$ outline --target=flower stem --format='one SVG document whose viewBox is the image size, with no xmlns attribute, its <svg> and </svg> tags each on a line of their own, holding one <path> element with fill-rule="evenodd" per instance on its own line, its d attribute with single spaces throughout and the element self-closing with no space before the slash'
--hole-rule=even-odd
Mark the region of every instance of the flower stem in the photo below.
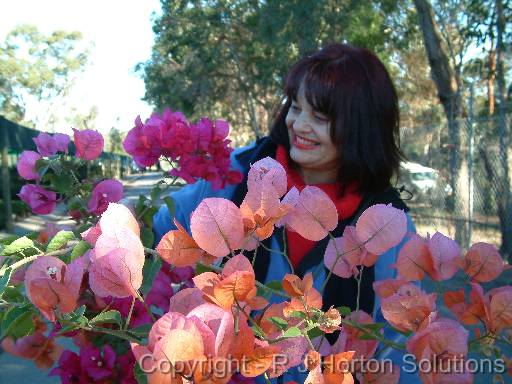
<svg viewBox="0 0 512 384">
<path fill-rule="evenodd" d="M 124 330 L 128 329 L 129 324 L 131 320 L 132 315 L 135 303 L 136 298 L 135 295 L 132 299 L 132 301 L 126 322 L 124 328 Z"/>
</svg>

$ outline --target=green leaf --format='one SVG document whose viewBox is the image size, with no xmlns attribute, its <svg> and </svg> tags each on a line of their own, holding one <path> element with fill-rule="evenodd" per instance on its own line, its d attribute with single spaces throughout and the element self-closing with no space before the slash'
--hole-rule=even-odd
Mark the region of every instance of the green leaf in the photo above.
<svg viewBox="0 0 512 384">
<path fill-rule="evenodd" d="M 173 198 L 169 196 L 167 196 L 163 198 L 163 200 L 168 208 L 171 222 L 175 215 L 175 202 Z"/>
<path fill-rule="evenodd" d="M 156 256 L 151 258 L 152 259 L 146 261 L 143 267 L 143 282 L 141 288 L 141 290 L 144 295 L 148 293 L 151 288 L 153 281 L 161 267 L 162 262 L 160 257 Z"/>
<path fill-rule="evenodd" d="M 0 279 L 0 297 L 2 297 L 4 292 L 7 287 L 10 280 L 10 278 L 12 274 L 12 270 L 10 267 L 5 270 L 4 274 Z"/>
<path fill-rule="evenodd" d="M 4 316 L 2 320 L 1 327 L 1 334 L 0 339 L 6 336 L 11 336 L 17 338 L 31 334 L 34 330 L 34 325 L 32 317 L 33 314 L 31 310 L 29 305 L 27 305 L 18 307 L 14 307 L 8 310 Z"/>
<path fill-rule="evenodd" d="M 350 307 L 344 306 L 343 306 L 335 308 L 340 312 L 341 315 L 345 317 L 350 315 L 352 311 Z"/>
<path fill-rule="evenodd" d="M 202 273 L 207 272 L 215 272 L 214 270 L 205 265 L 201 263 L 197 263 L 195 269 L 195 274 L 196 276 Z"/>
<path fill-rule="evenodd" d="M 73 180 L 69 174 L 67 173 L 62 173 L 59 175 L 51 175 L 51 182 L 53 189 L 62 194 L 67 193 L 65 192 L 70 192 L 70 189 L 73 184 Z"/>
<path fill-rule="evenodd" d="M 112 323 L 117 324 L 122 327 L 122 320 L 120 312 L 116 310 L 108 310 L 110 311 L 103 312 L 98 315 L 90 320 L 89 323 L 92 325 L 107 323 Z"/>
<path fill-rule="evenodd" d="M 36 169 L 41 179 L 44 177 L 49 168 L 49 163 L 47 160 L 43 159 L 38 159 L 36 162 Z"/>
<path fill-rule="evenodd" d="M 377 338 L 376 336 L 369 333 L 365 333 L 357 337 L 360 340 L 377 340 Z"/>
<path fill-rule="evenodd" d="M 146 373 L 142 371 L 141 366 L 140 368 L 138 361 L 134 366 L 134 376 L 138 384 L 146 384 L 148 383 L 147 379 L 147 375 Z"/>
<path fill-rule="evenodd" d="M 281 330 L 286 330 L 286 329 L 288 326 L 288 322 L 284 319 L 277 317 L 270 317 L 266 320 L 268 320 L 278 327 Z"/>
<path fill-rule="evenodd" d="M 33 241 L 28 238 L 29 237 L 24 236 L 22 237 L 17 239 L 13 241 L 13 242 L 6 246 L 2 253 L 2 256 L 7 256 L 12 255 L 29 248 L 33 247 L 34 245 Z"/>
<path fill-rule="evenodd" d="M 153 218 L 156 213 L 158 210 L 158 208 L 153 206 L 151 207 L 146 209 L 145 213 L 143 214 L 142 218 L 145 224 L 148 228 L 152 228 L 153 226 Z"/>
<path fill-rule="evenodd" d="M 73 312 L 73 317 L 74 317 L 78 318 L 83 316 L 85 312 L 86 308 L 86 305 L 82 305 L 74 311 Z"/>
<path fill-rule="evenodd" d="M 4 291 L 2 296 L 1 294 L 2 299 L 11 303 L 21 303 L 25 302 L 25 297 L 22 293 L 18 287 L 12 286 L 7 286 Z"/>
<path fill-rule="evenodd" d="M 324 335 L 324 332 L 319 329 L 318 327 L 314 327 L 314 328 L 308 331 L 308 335 L 310 339 L 311 339 Z"/>
<path fill-rule="evenodd" d="M 90 244 L 87 242 L 83 240 L 81 240 L 73 249 L 71 253 L 70 262 L 80 257 L 85 254 L 88 250 L 92 248 Z"/>
<path fill-rule="evenodd" d="M 62 230 L 57 233 L 49 242 L 47 246 L 47 252 L 53 252 L 58 250 L 64 247 L 67 243 L 69 241 L 76 239 L 75 235 L 72 231 L 68 231 Z"/>
<path fill-rule="evenodd" d="M 284 332 L 283 337 L 287 337 L 285 338 L 292 337 L 302 336 L 301 330 L 297 327 L 291 327 Z"/>
<path fill-rule="evenodd" d="M 142 229 L 141 227 L 140 237 L 143 245 L 148 248 L 152 248 L 155 241 L 155 237 L 153 232 L 150 228 L 144 227 Z"/>
<path fill-rule="evenodd" d="M 264 338 L 265 336 L 265 334 L 261 332 L 259 328 L 256 326 L 252 326 L 251 328 L 255 336 L 259 338 Z"/>
<path fill-rule="evenodd" d="M 143 195 L 139 195 L 139 198 L 136 205 L 135 206 L 135 212 L 137 217 L 139 217 L 142 213 L 143 211 L 146 207 L 146 202 L 148 199 Z"/>
<path fill-rule="evenodd" d="M 360 324 L 360 326 L 361 326 L 372 331 L 376 332 L 383 328 L 386 324 L 384 323 L 371 323 L 369 324 Z"/>
<path fill-rule="evenodd" d="M 299 311 L 293 311 L 290 315 L 289 317 L 297 318 L 306 319 L 307 317 L 306 313 Z"/>
<path fill-rule="evenodd" d="M 283 290 L 282 286 L 282 282 L 277 280 L 273 280 L 265 284 L 265 286 L 269 288 L 277 291 L 281 291 Z"/>
<path fill-rule="evenodd" d="M 130 329 L 129 332 L 134 335 L 139 337 L 146 338 L 147 338 L 152 327 L 152 324 L 143 324 L 143 325 Z"/>
<path fill-rule="evenodd" d="M 160 187 L 160 185 L 165 184 L 165 180 L 161 180 L 152 188 L 150 196 L 153 203 L 158 203 L 158 201 L 163 190 Z"/>
</svg>

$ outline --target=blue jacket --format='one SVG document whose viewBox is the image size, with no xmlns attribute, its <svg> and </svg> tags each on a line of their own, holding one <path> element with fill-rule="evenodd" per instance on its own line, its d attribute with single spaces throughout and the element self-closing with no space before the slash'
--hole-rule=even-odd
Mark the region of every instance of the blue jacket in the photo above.
<svg viewBox="0 0 512 384">
<path fill-rule="evenodd" d="M 170 193 L 176 204 L 175 218 L 190 234 L 190 215 L 205 197 L 222 197 L 233 201 L 239 206 L 246 192 L 246 179 L 240 185 L 230 185 L 221 190 L 213 190 L 210 183 L 200 179 L 196 184 L 188 185 L 176 192 Z M 361 309 L 373 314 L 375 322 L 385 322 L 380 309 L 380 299 L 373 294 L 372 282 L 396 277 L 396 270 L 389 267 L 395 262 L 399 251 L 406 240 L 398 245 L 379 257 L 375 266 L 364 272 L 369 276 L 365 284 L 363 279 L 361 298 L 362 302 Z M 267 138 L 263 138 L 250 146 L 234 150 L 231 155 L 232 167 L 247 175 L 251 164 L 267 155 L 275 155 L 275 145 Z M 268 252 L 262 255 L 260 246 L 256 261 L 255 270 L 257 279 L 265 283 L 274 280 L 281 281 L 286 273 L 291 273 L 288 263 L 281 254 Z M 332 276 L 323 294 L 325 307 L 345 305 L 354 308 L 355 299 L 353 291 L 354 284 L 347 279 Z M 315 288 L 320 289 L 326 277 L 326 269 L 323 263 L 323 252 L 327 244 L 326 240 L 319 243 L 316 250 L 309 254 L 305 258 L 295 273 L 301 276 L 308 272 L 313 272 Z M 355 222 L 360 213 L 369 206 L 378 203 L 391 203 L 398 208 L 407 209 L 394 189 L 390 189 L 387 194 L 364 198 L 360 208 L 354 217 L 340 224 L 335 232 L 335 236 L 341 236 L 344 226 Z M 153 222 L 157 243 L 165 233 L 174 228 L 167 206 L 163 205 L 154 217 Z M 390 359 L 399 366 L 403 367 L 403 353 L 392 349 L 382 347 L 376 352 L 379 359 Z M 293 369 L 274 382 L 283 383 L 293 380 L 302 383 L 307 375 L 297 369 Z M 267 240 L 267 247 L 281 252 L 283 244 L 282 231 L 276 230 L 273 236 Z M 400 383 L 420 383 L 416 374 L 408 374 L 402 369 Z M 404 342 L 404 336 L 387 329 L 385 334 L 386 338 L 399 342 Z M 408 232 L 415 232 L 415 227 L 408 214 Z M 343 296 L 346 301 L 339 301 Z M 365 297 L 369 298 L 364 304 Z"/>
</svg>

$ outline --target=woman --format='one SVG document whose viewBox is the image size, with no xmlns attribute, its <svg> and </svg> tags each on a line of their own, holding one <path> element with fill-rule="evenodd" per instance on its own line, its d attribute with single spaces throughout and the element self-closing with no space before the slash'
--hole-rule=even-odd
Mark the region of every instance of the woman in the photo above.
<svg viewBox="0 0 512 384">
<path fill-rule="evenodd" d="M 247 172 L 252 163 L 269 156 L 280 162 L 288 172 L 288 188 L 295 186 L 300 190 L 307 185 L 314 185 L 325 191 L 335 203 L 339 214 L 339 223 L 333 235 L 341 236 L 346 225 L 354 224 L 361 213 L 370 206 L 379 203 L 390 204 L 399 209 L 407 210 L 397 191 L 391 187 L 392 177 L 397 174 L 401 157 L 399 146 L 399 116 L 397 95 L 389 75 L 384 66 L 376 56 L 368 50 L 334 43 L 297 62 L 288 74 L 284 88 L 285 100 L 271 129 L 270 136 L 260 139 L 252 146 L 234 151 L 232 157 L 233 166 L 245 173 L 245 181 L 235 186 L 230 186 L 220 191 L 213 191 L 207 182 L 200 182 L 182 189 L 172 195 L 176 203 L 176 219 L 189 230 L 191 213 L 203 198 L 216 196 L 228 198 L 239 206 L 247 192 Z M 281 251 L 286 247 L 295 274 L 302 276 L 308 272 L 313 272 L 316 288 L 320 289 L 326 276 L 323 257 L 329 238 L 316 243 L 304 239 L 290 230 L 277 229 L 271 238 L 264 241 L 264 248 Z M 395 277 L 395 270 L 389 269 L 403 243 L 380 256 L 374 267 L 365 269 L 361 285 L 360 308 L 373 315 L 375 320 L 382 321 L 380 306 L 372 288 L 373 281 Z M 324 309 L 341 306 L 356 307 L 357 285 L 355 279 L 331 277 L 323 292 Z M 263 282 L 275 280 L 281 281 L 284 275 L 293 271 L 287 260 L 277 252 L 271 252 L 260 247 L 255 263 L 256 278 Z M 161 238 L 172 226 L 167 208 L 163 206 L 153 220 L 157 238 Z M 409 231 L 414 232 L 414 226 L 409 218 Z"/>
</svg>

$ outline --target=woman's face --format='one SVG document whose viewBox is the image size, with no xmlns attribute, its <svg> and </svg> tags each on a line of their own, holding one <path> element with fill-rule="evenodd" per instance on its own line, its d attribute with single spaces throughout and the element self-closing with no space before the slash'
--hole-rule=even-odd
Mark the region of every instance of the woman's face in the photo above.
<svg viewBox="0 0 512 384">
<path fill-rule="evenodd" d="M 338 166 L 338 156 L 337 149 L 330 137 L 330 119 L 325 115 L 315 110 L 308 102 L 305 96 L 304 87 L 304 83 L 302 83 L 297 96 L 297 100 L 293 100 L 286 118 L 286 123 L 288 130 L 290 145 L 290 156 L 293 161 L 299 165 L 302 176 L 306 184 L 314 184 L 334 182 L 337 178 Z"/>
</svg>

